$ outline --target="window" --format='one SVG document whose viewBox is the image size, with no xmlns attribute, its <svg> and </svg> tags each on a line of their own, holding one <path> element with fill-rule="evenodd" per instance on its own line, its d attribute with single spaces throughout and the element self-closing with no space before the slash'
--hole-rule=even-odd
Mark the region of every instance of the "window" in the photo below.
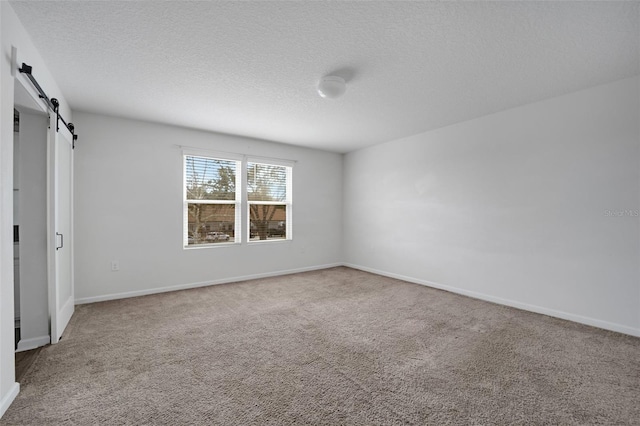
<svg viewBox="0 0 640 426">
<path fill-rule="evenodd" d="M 279 240 L 292 240 L 291 221 L 292 168 L 291 163 L 272 163 L 264 159 L 250 160 L 233 159 L 213 156 L 186 155 L 184 157 L 184 229 L 183 238 L 185 247 L 202 247 L 245 242 L 256 243 Z M 248 235 L 243 240 L 242 235 Z"/>
<path fill-rule="evenodd" d="M 291 177 L 292 167 L 254 162 L 247 162 L 247 171 L 248 214 L 249 224 L 249 233 L 250 241 L 284 240 L 291 239 L 290 223 L 291 209 Z"/>
<path fill-rule="evenodd" d="M 241 200 L 238 188 L 238 172 L 240 168 L 240 162 L 232 160 L 215 158 L 185 155 L 184 159 L 185 185 L 184 192 L 185 226 L 184 245 L 188 246 L 234 242 L 240 242 L 239 224 L 240 220 L 240 206 Z"/>
</svg>

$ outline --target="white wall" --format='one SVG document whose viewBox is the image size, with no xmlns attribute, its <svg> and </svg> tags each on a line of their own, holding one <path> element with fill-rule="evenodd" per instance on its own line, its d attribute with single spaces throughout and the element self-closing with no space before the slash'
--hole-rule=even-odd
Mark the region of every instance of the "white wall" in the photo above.
<svg viewBox="0 0 640 426">
<path fill-rule="evenodd" d="M 14 79 L 12 72 L 11 56 L 12 46 L 17 47 L 18 63 L 25 62 L 33 67 L 34 75 L 49 97 L 56 97 L 60 102 L 60 109 L 65 119 L 71 120 L 70 109 L 43 61 L 8 2 L 2 1 L 0 5 L 0 171 L 0 197 L 1 201 L 0 216 L 0 417 L 19 391 L 19 386 L 15 381 L 14 345 L 13 288 L 13 127 Z M 16 79 L 25 80 L 23 76 L 17 75 Z"/>
<path fill-rule="evenodd" d="M 342 261 L 342 155 L 257 140 L 79 112 L 74 112 L 74 122 L 80 135 L 75 151 L 75 296 L 79 303 L 171 289 L 182 286 L 230 281 L 246 277 L 265 275 L 337 264 Z M 293 171 L 293 241 L 183 250 L 182 151 L 176 145 L 292 160 L 296 161 Z M 113 259 L 119 261 L 120 271 L 112 273 L 110 264 Z"/>
<path fill-rule="evenodd" d="M 344 239 L 345 261 L 353 266 L 465 294 L 631 334 L 640 335 L 640 181 L 639 78 L 632 78 L 509 110 L 459 124 L 350 153 L 345 158 L 344 184 L 345 228 Z"/>
<path fill-rule="evenodd" d="M 47 144 L 48 120 L 47 116 L 31 114 L 23 112 L 20 116 L 20 131 L 19 135 L 20 153 L 19 165 L 20 181 L 19 201 L 20 231 L 20 269 L 21 339 L 18 345 L 19 350 L 33 349 L 49 343 L 49 321 L 47 267 Z"/>
</svg>

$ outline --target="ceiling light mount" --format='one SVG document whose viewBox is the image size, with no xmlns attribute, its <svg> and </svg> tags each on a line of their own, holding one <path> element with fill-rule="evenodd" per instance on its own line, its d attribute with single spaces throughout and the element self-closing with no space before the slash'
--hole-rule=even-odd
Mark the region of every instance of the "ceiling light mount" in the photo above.
<svg viewBox="0 0 640 426">
<path fill-rule="evenodd" d="M 317 86 L 317 91 L 320 96 L 324 98 L 331 98 L 329 99 L 337 98 L 341 96 L 345 93 L 346 89 L 346 84 L 345 80 L 341 77 L 337 76 L 326 76 L 321 78 Z"/>
</svg>

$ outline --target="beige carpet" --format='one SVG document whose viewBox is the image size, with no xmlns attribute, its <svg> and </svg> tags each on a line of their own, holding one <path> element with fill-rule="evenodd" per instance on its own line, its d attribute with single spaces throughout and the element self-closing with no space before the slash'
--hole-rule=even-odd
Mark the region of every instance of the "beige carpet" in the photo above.
<svg viewBox="0 0 640 426">
<path fill-rule="evenodd" d="M 321 424 L 331 425 L 456 424 L 640 424 L 640 339 L 501 306 L 346 268 L 333 269 L 110 302 L 79 306 L 61 343 L 43 349 L 22 381 L 22 390 L 0 424 L 51 425 L 61 424 L 252 425 Z"/>
</svg>

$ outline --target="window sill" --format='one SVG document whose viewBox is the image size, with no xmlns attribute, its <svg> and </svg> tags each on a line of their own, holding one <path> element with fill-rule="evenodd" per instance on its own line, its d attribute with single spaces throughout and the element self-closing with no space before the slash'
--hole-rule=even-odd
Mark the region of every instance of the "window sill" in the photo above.
<svg viewBox="0 0 640 426">
<path fill-rule="evenodd" d="M 292 242 L 292 239 L 274 239 L 272 240 L 252 240 L 248 241 L 248 245 L 259 245 L 273 243 L 288 243 Z"/>
<path fill-rule="evenodd" d="M 245 242 L 227 242 L 223 243 L 201 244 L 189 246 L 183 246 L 183 250 L 198 250 L 215 248 L 224 247 L 234 247 L 247 245 L 250 246 L 257 246 L 275 244 L 281 244 L 290 243 L 294 240 L 290 239 L 283 239 L 281 240 L 256 240 Z"/>
<path fill-rule="evenodd" d="M 225 243 L 220 243 L 202 244 L 183 246 L 184 251 L 185 250 L 196 250 L 213 248 L 222 247 L 226 247 L 239 246 L 242 244 L 238 242 L 223 242 Z"/>
</svg>

